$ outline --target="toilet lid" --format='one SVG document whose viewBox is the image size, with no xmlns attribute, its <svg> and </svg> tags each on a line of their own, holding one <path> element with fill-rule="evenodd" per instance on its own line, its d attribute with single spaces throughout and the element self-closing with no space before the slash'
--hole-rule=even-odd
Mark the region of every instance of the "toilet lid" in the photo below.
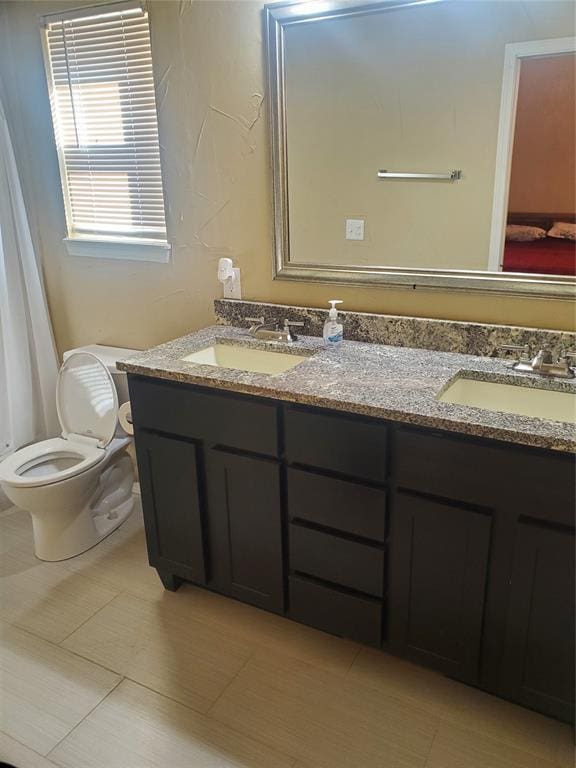
<svg viewBox="0 0 576 768">
<path fill-rule="evenodd" d="M 112 376 L 106 366 L 93 354 L 86 352 L 78 352 L 69 356 L 63 364 L 59 372 L 56 397 L 58 417 L 62 428 L 62 436 L 78 435 L 97 440 L 99 445 L 104 447 L 111 441 L 115 433 L 118 415 L 118 397 Z"/>
</svg>

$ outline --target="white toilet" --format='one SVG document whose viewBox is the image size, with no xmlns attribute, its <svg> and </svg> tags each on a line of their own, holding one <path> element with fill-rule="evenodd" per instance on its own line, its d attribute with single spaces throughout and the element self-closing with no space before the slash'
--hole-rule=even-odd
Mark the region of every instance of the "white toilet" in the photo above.
<svg viewBox="0 0 576 768">
<path fill-rule="evenodd" d="M 13 504 L 29 512 L 32 516 L 35 554 L 40 560 L 57 561 L 73 557 L 92 547 L 113 531 L 130 515 L 134 502 L 132 494 L 134 475 L 131 458 L 126 451 L 132 440 L 118 425 L 119 402 L 128 401 L 127 375 L 115 368 L 115 361 L 135 354 L 136 350 L 91 345 L 66 353 L 59 373 L 56 398 L 58 416 L 62 429 L 62 436 L 21 448 L 0 462 L 0 485 Z"/>
</svg>

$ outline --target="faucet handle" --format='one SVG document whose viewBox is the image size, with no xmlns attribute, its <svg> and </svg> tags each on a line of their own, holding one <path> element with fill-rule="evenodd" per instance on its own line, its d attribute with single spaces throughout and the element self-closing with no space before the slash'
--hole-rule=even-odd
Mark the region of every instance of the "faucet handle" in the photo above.
<svg viewBox="0 0 576 768">
<path fill-rule="evenodd" d="M 576 350 L 562 350 L 560 354 L 560 360 L 564 360 L 567 361 L 572 360 L 576 361 Z"/>
<path fill-rule="evenodd" d="M 284 319 L 284 332 L 286 335 L 288 341 L 296 341 L 298 337 L 291 331 L 292 327 L 304 327 L 304 322 L 298 321 L 291 321 L 288 319 Z"/>
<path fill-rule="evenodd" d="M 505 344 L 500 346 L 497 348 L 501 351 L 520 352 L 520 359 L 528 359 L 530 352 L 530 348 L 528 344 L 522 345 L 515 345 Z"/>
<path fill-rule="evenodd" d="M 254 326 L 255 325 L 260 325 L 264 324 L 264 317 L 252 318 L 254 317 L 248 317 L 244 318 L 245 322 L 249 322 L 250 323 Z"/>
</svg>

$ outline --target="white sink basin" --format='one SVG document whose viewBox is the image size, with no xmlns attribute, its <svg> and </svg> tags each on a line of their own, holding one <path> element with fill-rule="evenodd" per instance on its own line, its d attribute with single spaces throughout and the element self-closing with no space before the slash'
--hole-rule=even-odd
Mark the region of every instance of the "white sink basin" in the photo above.
<svg viewBox="0 0 576 768">
<path fill-rule="evenodd" d="M 456 379 L 446 390 L 437 397 L 439 401 L 475 407 L 493 411 L 511 413 L 576 424 L 576 393 L 501 383 L 490 382 L 462 377 Z"/>
<path fill-rule="evenodd" d="M 272 375 L 283 373 L 295 367 L 300 363 L 309 359 L 309 355 L 302 355 L 270 350 L 261 350 L 243 346 L 217 343 L 185 356 L 181 360 L 198 364 Z"/>
</svg>

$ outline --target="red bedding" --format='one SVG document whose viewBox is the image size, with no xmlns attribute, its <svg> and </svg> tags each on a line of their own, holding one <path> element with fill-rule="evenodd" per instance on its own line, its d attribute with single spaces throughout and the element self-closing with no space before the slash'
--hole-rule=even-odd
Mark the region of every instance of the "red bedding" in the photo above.
<svg viewBox="0 0 576 768">
<path fill-rule="evenodd" d="M 503 272 L 513 272 L 562 275 L 576 276 L 576 241 L 547 237 L 540 240 L 528 242 L 506 241 L 504 251 Z"/>
</svg>

